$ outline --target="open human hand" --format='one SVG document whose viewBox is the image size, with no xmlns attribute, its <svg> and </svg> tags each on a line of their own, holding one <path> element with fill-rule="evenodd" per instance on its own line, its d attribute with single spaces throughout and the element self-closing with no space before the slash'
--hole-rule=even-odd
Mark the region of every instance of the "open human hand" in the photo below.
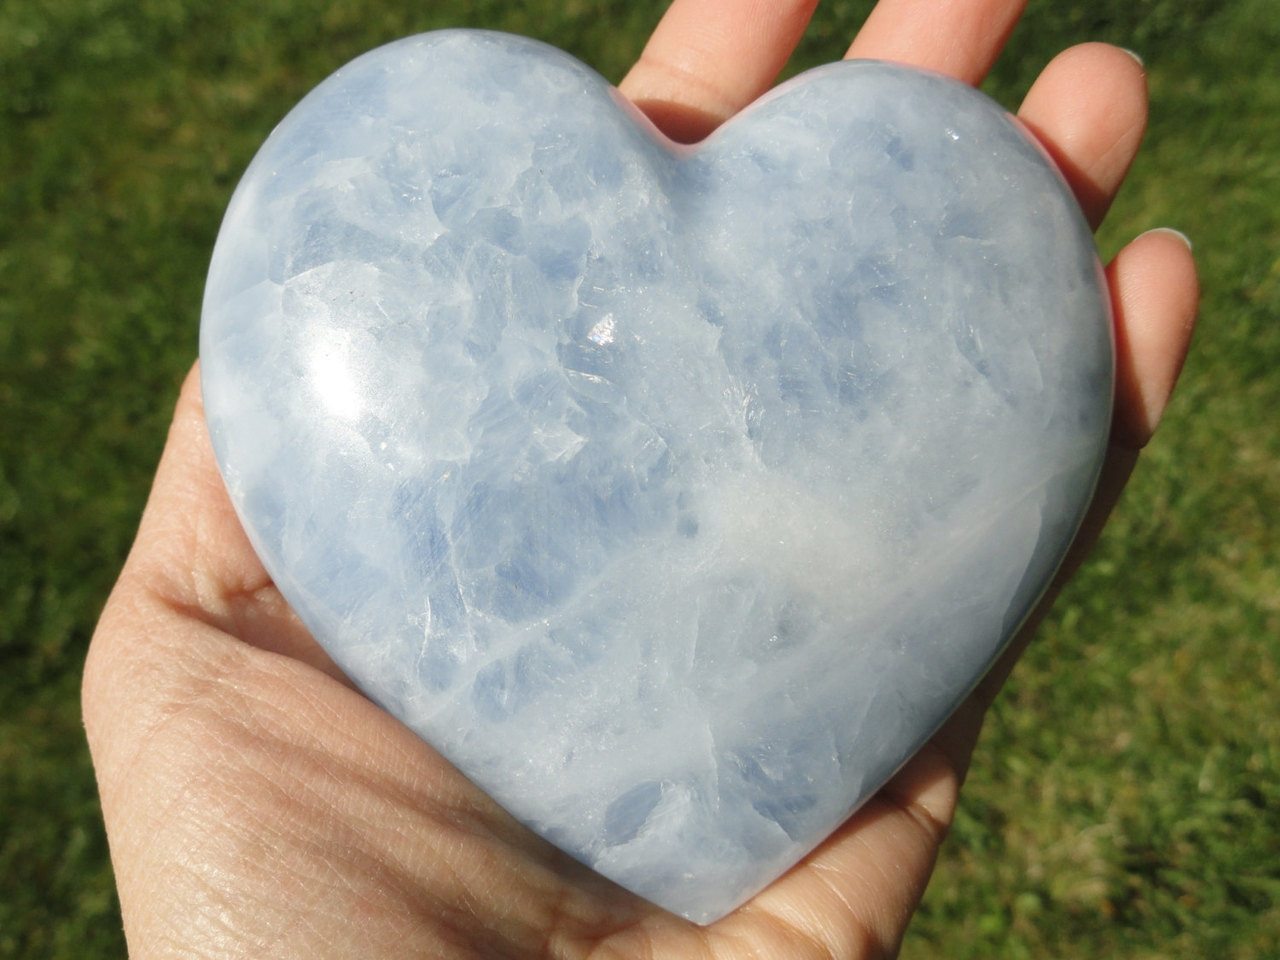
<svg viewBox="0 0 1280 960">
<path fill-rule="evenodd" d="M 185 384 L 138 538 L 93 640 L 84 680 L 84 709 L 131 952 L 134 957 L 475 957 L 524 956 L 870 957 L 894 953 L 934 864 L 985 711 L 1029 635 L 1029 629 L 935 738 L 853 818 L 782 879 L 719 923 L 699 928 L 612 886 L 521 827 L 417 737 L 354 690 L 293 615 L 255 556 L 235 516 L 214 463 L 194 371 Z M 817 0 L 676 0 L 621 89 L 676 139 L 697 140 L 768 88 L 800 37 Z M 1070 571 L 1093 541 L 1163 410 L 1187 347 L 1198 292 L 1189 249 L 1175 233 L 1157 230 L 1130 243 L 1107 269 L 1117 324 L 1118 374 L 1114 432 L 1099 491 L 1064 571 Z M 1067 51 L 1050 63 L 1028 94 L 1019 115 L 1056 159 L 1093 225 L 1101 221 L 1138 148 L 1147 112 L 1142 65 L 1117 48 L 1090 43 Z M 990 67 L 1022 10 L 1021 0 L 881 0 L 850 49 L 850 55 L 907 62 L 976 84 Z"/>
</svg>

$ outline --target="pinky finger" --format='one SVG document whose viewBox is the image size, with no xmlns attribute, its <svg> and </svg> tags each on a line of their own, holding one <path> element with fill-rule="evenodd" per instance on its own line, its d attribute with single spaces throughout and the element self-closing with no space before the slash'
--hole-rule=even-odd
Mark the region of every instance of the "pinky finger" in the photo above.
<svg viewBox="0 0 1280 960">
<path fill-rule="evenodd" d="M 1147 443 L 1157 427 L 1188 352 L 1200 294 L 1195 265 L 1188 239 L 1174 230 L 1158 229 L 1141 235 L 1122 250 L 1106 269 L 1116 317 L 1116 390 L 1113 442 L 1136 450 Z"/>
</svg>

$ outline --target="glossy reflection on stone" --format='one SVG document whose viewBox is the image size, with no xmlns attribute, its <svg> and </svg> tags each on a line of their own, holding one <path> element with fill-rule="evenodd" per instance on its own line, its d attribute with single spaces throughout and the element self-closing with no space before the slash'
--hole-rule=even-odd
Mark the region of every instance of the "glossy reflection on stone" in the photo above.
<svg viewBox="0 0 1280 960">
<path fill-rule="evenodd" d="M 865 61 L 828 66 L 798 78 L 693 149 L 674 148 L 646 126 L 599 77 L 566 55 L 527 39 L 455 30 L 403 40 L 354 61 L 312 92 L 268 139 L 237 191 L 216 244 L 200 341 L 208 419 L 226 485 L 264 563 L 298 613 L 350 677 L 528 825 L 635 892 L 702 923 L 732 909 L 821 841 L 922 743 L 980 677 L 1044 589 L 1086 506 L 1108 435 L 1112 371 L 1109 319 L 1091 236 L 1062 181 L 999 107 L 972 90 L 934 76 Z"/>
</svg>

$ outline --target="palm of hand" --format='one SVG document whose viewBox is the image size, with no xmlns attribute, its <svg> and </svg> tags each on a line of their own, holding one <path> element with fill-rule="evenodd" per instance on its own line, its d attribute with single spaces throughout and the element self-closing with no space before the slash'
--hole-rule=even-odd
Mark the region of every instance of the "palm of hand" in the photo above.
<svg viewBox="0 0 1280 960">
<path fill-rule="evenodd" d="M 86 670 L 84 702 L 131 950 L 135 956 L 675 956 L 862 957 L 894 952 L 928 877 L 986 706 L 1012 665 L 1020 642 L 945 728 L 879 795 L 805 861 L 753 901 L 715 925 L 700 929 L 617 889 L 523 829 L 410 732 L 354 691 L 294 617 L 254 555 L 228 501 L 212 457 L 193 372 L 184 389 L 137 542 L 99 626 Z M 623 89 L 670 134 L 693 139 L 761 93 L 789 55 L 816 0 L 676 0 Z M 1115 440 L 1094 507 L 1073 553 L 1078 560 L 1102 524 L 1162 410 L 1185 352 L 1196 296 L 1194 270 L 1186 247 L 1170 234 L 1153 233 L 1132 242 L 1108 269 L 1117 315 L 1119 364 Z M 1099 222 L 1134 156 L 1146 115 L 1140 66 L 1116 48 L 1091 45 L 1070 50 L 1051 63 L 1028 96 L 1020 115 L 1054 153 L 1092 222 Z M 966 0 L 949 5 L 883 0 L 850 50 L 855 55 L 911 62 L 975 82 L 984 74 L 1021 11 L 1019 0 Z"/>
</svg>

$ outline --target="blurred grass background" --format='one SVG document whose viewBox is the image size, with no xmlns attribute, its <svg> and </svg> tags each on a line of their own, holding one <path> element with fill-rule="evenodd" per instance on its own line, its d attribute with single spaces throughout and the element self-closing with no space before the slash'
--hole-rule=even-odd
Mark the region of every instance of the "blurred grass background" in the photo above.
<svg viewBox="0 0 1280 960">
<path fill-rule="evenodd" d="M 1280 957 L 1280 568 L 1275 517 L 1280 508 L 1280 32 L 1274 0 L 1036 0 L 986 89 L 1011 106 L 1052 53 L 1074 42 L 1102 38 L 1140 51 L 1148 64 L 1154 108 L 1147 147 L 1099 240 L 1105 257 L 1140 229 L 1173 224 L 1195 239 L 1205 289 L 1201 328 L 1177 398 L 1099 551 L 1068 592 L 992 715 L 937 875 L 903 949 L 906 957 Z M 482 26 L 535 35 L 570 50 L 616 82 L 665 6 L 649 0 L 444 0 L 428 4 L 390 0 L 8 0 L 0 9 L 0 887 L 0 957 L 122 957 L 123 936 L 79 713 L 78 674 L 93 624 L 131 540 L 179 381 L 195 355 L 201 284 L 220 216 L 237 178 L 266 132 L 306 90 L 353 55 L 400 35 L 448 25 Z M 826 0 L 796 58 L 795 68 L 838 58 L 870 4 L 864 0 Z"/>
</svg>

